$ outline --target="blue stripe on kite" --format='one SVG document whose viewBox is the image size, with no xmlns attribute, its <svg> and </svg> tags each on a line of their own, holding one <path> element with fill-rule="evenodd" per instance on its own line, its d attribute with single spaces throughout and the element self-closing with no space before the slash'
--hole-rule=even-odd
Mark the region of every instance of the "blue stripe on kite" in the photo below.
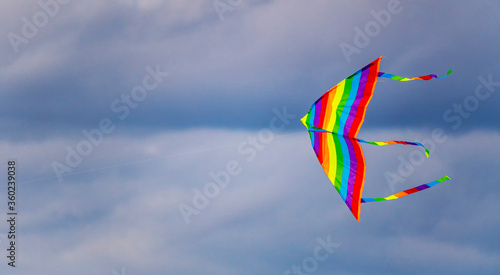
<svg viewBox="0 0 500 275">
<path fill-rule="evenodd" d="M 318 134 L 314 132 L 310 132 L 309 131 L 310 135 L 313 149 L 318 157 L 319 154 L 319 149 L 318 140 L 317 136 Z"/>
<path fill-rule="evenodd" d="M 353 76 L 351 84 L 351 88 L 349 92 L 349 96 L 343 108 L 342 113 L 340 117 L 340 121 L 339 128 L 337 134 L 342 136 L 344 133 L 346 122 L 351 112 L 351 109 L 357 94 L 361 75 L 360 71 L 353 75 Z"/>
<path fill-rule="evenodd" d="M 339 138 L 339 142 L 341 146 L 342 154 L 343 157 L 342 162 L 342 176 L 340 190 L 339 192 L 343 200 L 346 201 L 347 192 L 349 176 L 350 172 L 350 156 L 348 147 L 344 138 Z"/>
<path fill-rule="evenodd" d="M 310 125 L 314 125 L 315 115 L 315 105 L 317 104 L 313 104 L 310 110 L 309 120 L 307 124 Z"/>
<path fill-rule="evenodd" d="M 366 141 L 358 138 L 356 138 L 354 139 L 362 143 L 368 143 Z"/>
<path fill-rule="evenodd" d="M 438 182 L 437 180 L 430 183 L 427 183 L 428 186 L 431 187 L 440 183 L 441 182 Z"/>
<path fill-rule="evenodd" d="M 378 75 L 378 77 L 390 78 L 389 79 L 393 77 L 395 75 L 382 72 L 379 72 Z"/>
<path fill-rule="evenodd" d="M 346 127 L 345 131 L 347 131 L 349 137 L 349 132 L 352 131 L 352 127 L 355 119 L 358 112 L 358 108 L 361 101 L 365 96 L 364 94 L 366 87 L 367 81 L 369 74 L 369 68 L 367 69 L 362 69 L 360 73 L 360 80 L 358 83 L 358 89 L 356 92 L 356 96 L 354 100 L 353 106 L 351 107 L 351 111 L 348 118 L 346 124 L 345 128 Z M 363 112 L 363 109 L 359 111 Z"/>
<path fill-rule="evenodd" d="M 345 122 L 344 122 L 344 131 L 348 130 L 347 131 L 348 134 L 349 130 L 350 129 L 346 129 L 345 130 L 346 125 L 349 128 L 352 126 L 352 117 L 350 125 L 347 125 L 347 121 L 352 114 L 354 117 L 357 110 L 357 105 L 354 111 L 353 106 L 355 102 L 359 92 L 363 92 L 364 92 L 364 88 L 360 91 L 359 91 L 359 87 L 363 70 L 359 70 L 361 71 L 355 75 L 351 84 L 351 91 L 348 100 L 347 105 L 349 108 L 349 112 L 347 113 Z"/>
<path fill-rule="evenodd" d="M 309 136 L 310 134 L 311 143 L 314 150 L 315 139 L 314 138 L 314 133 L 313 133 L 309 131 Z"/>
</svg>

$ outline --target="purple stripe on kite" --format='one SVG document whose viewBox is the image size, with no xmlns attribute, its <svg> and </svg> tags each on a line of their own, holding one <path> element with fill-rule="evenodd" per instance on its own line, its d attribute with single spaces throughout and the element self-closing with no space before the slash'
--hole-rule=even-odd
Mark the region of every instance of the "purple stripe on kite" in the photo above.
<svg viewBox="0 0 500 275">
<path fill-rule="evenodd" d="M 415 188 L 421 191 L 426 189 L 430 187 L 426 184 L 424 184 L 416 187 Z"/>
<path fill-rule="evenodd" d="M 356 177 L 357 168 L 358 162 L 357 164 L 357 160 L 351 139 L 347 138 L 345 138 L 346 144 L 349 151 L 350 161 L 350 169 L 348 179 L 347 193 L 346 200 L 346 204 L 348 205 L 349 209 L 352 209 L 352 198 L 354 185 Z"/>
<path fill-rule="evenodd" d="M 366 69 L 362 69 L 361 74 L 360 80 L 358 86 L 358 90 L 356 94 L 356 97 L 351 108 L 349 116 L 346 121 L 344 132 L 348 134 L 345 136 L 349 136 L 349 132 L 352 125 L 353 121 L 356 116 L 358 109 L 359 104 L 364 95 L 364 92 L 369 73 L 369 68 L 364 68 Z"/>
<path fill-rule="evenodd" d="M 314 141 L 313 148 L 317 156 L 319 156 L 319 133 L 315 132 L 312 132 L 314 136 Z"/>
<path fill-rule="evenodd" d="M 319 125 L 319 121 L 322 115 L 323 115 L 321 111 L 321 107 L 323 100 L 319 100 L 315 105 L 315 114 L 314 119 L 313 126 L 318 127 Z"/>
</svg>

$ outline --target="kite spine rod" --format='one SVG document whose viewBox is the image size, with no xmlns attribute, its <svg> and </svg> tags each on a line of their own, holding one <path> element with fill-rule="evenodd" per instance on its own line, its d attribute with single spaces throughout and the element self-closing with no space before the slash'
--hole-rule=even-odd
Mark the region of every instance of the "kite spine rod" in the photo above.
<svg viewBox="0 0 500 275">
<path fill-rule="evenodd" d="M 348 136 L 342 135 L 345 138 L 358 141 L 362 143 L 379 146 L 389 145 L 393 145 L 397 144 L 406 145 L 420 146 L 420 147 L 424 148 L 426 157 L 429 157 L 429 151 L 422 143 L 418 142 L 401 141 L 391 140 L 383 142 L 374 142 L 362 140 L 363 139 L 353 138 Z M 320 129 L 316 129 L 312 130 L 307 130 L 310 132 L 322 132 L 334 134 L 337 134 L 332 132 Z"/>
</svg>

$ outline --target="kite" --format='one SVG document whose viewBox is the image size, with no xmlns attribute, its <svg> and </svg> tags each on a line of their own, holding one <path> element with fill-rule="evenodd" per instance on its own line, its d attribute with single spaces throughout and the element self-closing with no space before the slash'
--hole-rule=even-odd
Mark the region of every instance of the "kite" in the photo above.
<svg viewBox="0 0 500 275">
<path fill-rule="evenodd" d="M 397 144 L 419 146 L 425 150 L 425 155 L 429 158 L 429 150 L 420 142 L 397 141 L 393 140 L 382 142 L 371 142 L 356 138 L 364 119 L 367 107 L 372 97 L 377 79 L 382 77 L 400 81 L 423 80 L 429 80 L 433 78 L 442 79 L 452 73 L 451 68 L 445 76 L 439 77 L 433 74 L 417 77 L 407 78 L 378 71 L 382 56 L 343 80 L 320 97 L 311 107 L 309 111 L 301 120 L 308 130 L 313 149 L 326 174 L 356 219 L 360 222 L 360 207 L 361 203 L 391 200 L 424 190 L 450 179 L 447 175 L 432 182 L 425 184 L 382 198 L 361 198 L 365 180 L 366 164 L 360 143 L 364 143 L 379 146 Z"/>
</svg>

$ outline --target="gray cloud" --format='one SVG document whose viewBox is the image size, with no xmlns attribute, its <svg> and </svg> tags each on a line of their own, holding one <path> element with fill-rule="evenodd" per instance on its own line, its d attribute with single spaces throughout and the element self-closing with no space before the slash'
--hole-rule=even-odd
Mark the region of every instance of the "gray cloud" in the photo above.
<svg viewBox="0 0 500 275">
<path fill-rule="evenodd" d="M 363 205 L 360 224 L 355 220 L 333 188 L 315 158 L 306 133 L 291 135 L 275 135 L 273 140 L 250 161 L 237 150 L 238 145 L 257 133 L 214 130 L 193 130 L 153 135 L 148 138 L 109 138 L 92 153 L 79 168 L 62 183 L 58 183 L 56 178 L 34 181 L 19 182 L 23 221 L 19 227 L 20 274 L 28 274 L 34 270 L 59 274 L 87 274 L 91 271 L 106 275 L 109 269 L 125 267 L 128 273 L 172 274 L 180 272 L 184 274 L 214 273 L 229 274 L 282 273 L 312 253 L 318 239 L 331 235 L 331 241 L 341 244 L 328 260 L 320 263 L 316 274 L 342 273 L 355 274 L 376 270 L 381 273 L 410 271 L 416 273 L 452 272 L 464 275 L 480 268 L 483 274 L 494 274 L 499 268 L 498 238 L 492 233 L 497 231 L 500 223 L 494 211 L 498 208 L 495 165 L 496 147 L 470 147 L 470 140 L 493 145 L 500 141 L 499 136 L 490 132 L 475 132 L 460 138 L 449 136 L 416 171 L 394 189 L 402 190 L 433 180 L 447 173 L 453 180 L 430 190 L 395 201 Z M 397 156 L 407 157 L 413 149 L 406 146 L 380 147 L 364 146 L 367 163 L 366 196 L 388 195 L 391 191 L 384 178 L 384 171 L 393 171 L 398 165 Z M 32 179 L 45 178 L 53 172 L 48 165 L 36 171 L 35 167 L 62 153 L 52 150 L 74 142 L 69 139 L 40 144 L 23 144 L 24 152 L 13 144 L 2 145 L 6 154 L 17 154 L 20 172 Z M 208 173 L 222 171 L 230 160 L 238 161 L 242 169 L 215 198 L 186 224 L 178 207 L 181 203 L 192 204 L 193 188 L 201 190 L 212 180 Z M 412 136 L 422 140 L 426 136 L 412 132 L 368 131 L 364 134 L 375 139 L 387 136 Z M 51 261 L 57 261 L 64 270 L 58 273 Z"/>
<path fill-rule="evenodd" d="M 412 2 L 401 1 L 402 12 L 392 15 L 391 19 L 359 54 L 353 54 L 348 64 L 338 45 L 343 42 L 354 45 L 355 27 L 362 28 L 375 18 L 369 13 L 387 9 L 387 5 L 343 4 L 325 2 L 285 4 L 281 1 L 256 4 L 244 3 L 220 22 L 213 6 L 192 1 L 158 4 L 148 6 L 139 1 L 137 5 L 113 4 L 69 3 L 26 45 L 21 45 L 17 56 L 6 44 L 2 55 L 8 62 L 0 68 L 3 87 L 1 113 L 6 125 L 15 120 L 17 126 L 11 126 L 18 138 L 29 136 L 29 129 L 44 124 L 37 132 L 46 135 L 66 135 L 58 131 L 93 126 L 99 119 L 110 115 L 110 103 L 124 93 L 129 93 L 142 79 L 145 67 L 159 64 L 172 75 L 124 122 L 122 127 L 144 127 L 148 129 L 173 129 L 199 127 L 238 128 L 256 129 L 263 127 L 272 105 L 287 105 L 293 113 L 304 113 L 319 96 L 341 80 L 380 55 L 386 55 L 380 70 L 406 76 L 434 73 L 442 75 L 451 67 L 455 72 L 448 79 L 417 83 L 379 83 L 367 117 L 366 127 L 423 127 L 450 126 L 442 118 L 445 111 L 474 93 L 479 76 L 488 77 L 491 73 L 493 81 L 498 81 L 498 65 L 491 56 L 496 56 L 495 21 L 490 3 L 471 10 L 465 5 L 432 4 L 432 9 L 423 8 Z M 496 123 L 497 96 L 493 92 L 489 99 L 480 102 L 479 108 L 461 130 L 489 128 Z M 21 31 L 22 23 L 18 18 L 17 24 L 4 26 L 4 33 Z M 17 15 L 31 16 L 30 10 Z"/>
</svg>

